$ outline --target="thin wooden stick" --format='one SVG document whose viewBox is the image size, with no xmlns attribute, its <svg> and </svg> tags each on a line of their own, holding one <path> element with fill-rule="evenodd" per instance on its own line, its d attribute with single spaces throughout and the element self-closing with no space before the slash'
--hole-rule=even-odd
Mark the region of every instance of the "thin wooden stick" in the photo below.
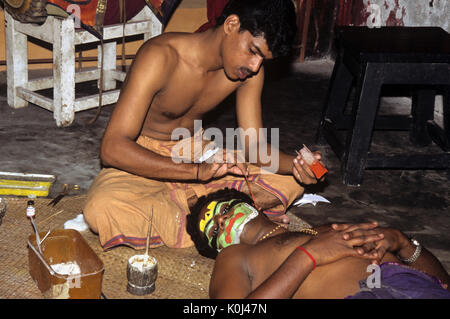
<svg viewBox="0 0 450 319">
<path fill-rule="evenodd" d="M 151 212 L 149 224 L 147 237 L 146 246 L 145 258 L 145 262 L 147 262 L 148 256 L 149 245 L 151 232 L 152 223 L 153 215 L 153 206 L 152 204 L 151 211 Z"/>
<path fill-rule="evenodd" d="M 250 184 L 246 175 L 244 173 L 244 176 L 249 192 L 252 198 L 254 204 L 257 209 L 259 209 L 256 203 L 254 195 L 250 186 Z"/>
<path fill-rule="evenodd" d="M 48 220 L 61 213 L 64 212 L 64 209 L 63 209 L 59 211 L 46 218 L 45 219 L 38 222 L 37 224 L 39 224 L 39 225 Z"/>
</svg>

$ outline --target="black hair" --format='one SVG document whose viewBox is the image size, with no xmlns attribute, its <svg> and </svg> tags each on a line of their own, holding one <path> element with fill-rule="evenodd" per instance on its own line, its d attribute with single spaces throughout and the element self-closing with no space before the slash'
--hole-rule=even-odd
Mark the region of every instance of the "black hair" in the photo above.
<svg viewBox="0 0 450 319">
<path fill-rule="evenodd" d="M 191 238 L 194 243 L 196 248 L 200 254 L 206 257 L 210 258 L 215 259 L 217 255 L 217 251 L 209 246 L 206 236 L 199 230 L 199 215 L 202 209 L 209 203 L 213 201 L 228 201 L 232 199 L 237 199 L 247 203 L 253 206 L 253 203 L 249 196 L 244 193 L 238 191 L 234 189 L 225 188 L 209 195 L 200 197 L 195 205 L 190 209 L 191 213 L 186 216 L 187 222 L 186 226 L 187 232 L 191 237 Z"/>
<path fill-rule="evenodd" d="M 249 31 L 254 36 L 263 36 L 274 58 L 287 55 L 291 52 L 292 46 L 297 30 L 295 7 L 292 0 L 230 0 L 224 8 L 221 15 L 217 19 L 217 26 L 222 25 L 228 16 L 235 14 L 240 18 L 240 31 L 245 30 Z"/>
</svg>

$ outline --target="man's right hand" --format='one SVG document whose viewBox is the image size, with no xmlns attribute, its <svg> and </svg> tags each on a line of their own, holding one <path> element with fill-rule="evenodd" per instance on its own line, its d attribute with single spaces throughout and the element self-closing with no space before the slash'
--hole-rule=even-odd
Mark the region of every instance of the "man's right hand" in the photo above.
<svg viewBox="0 0 450 319">
<path fill-rule="evenodd" d="M 247 164 L 241 154 L 223 149 L 223 152 L 218 152 L 210 159 L 198 164 L 198 180 L 205 182 L 215 178 L 219 178 L 223 176 L 228 174 L 232 174 L 242 176 L 248 176 L 249 173 Z"/>
<path fill-rule="evenodd" d="M 247 176 L 248 174 L 247 165 L 244 163 L 198 163 L 198 172 L 197 176 L 199 181 L 205 182 L 215 178 L 219 178 L 225 175 L 229 174 L 233 174 L 243 176 Z"/>
<path fill-rule="evenodd" d="M 342 230 L 337 230 L 333 227 L 330 229 L 320 233 L 315 237 L 314 237 L 303 246 L 314 258 L 316 262 L 316 265 L 322 265 L 334 262 L 345 257 L 357 257 L 371 260 L 375 259 L 377 255 L 376 251 L 360 253 L 357 248 L 366 244 L 378 241 L 383 238 L 383 234 L 375 230 L 378 224 L 370 223 L 362 223 L 364 224 L 350 225 Z M 354 238 L 348 239 L 344 239 L 344 234 L 353 231 L 359 231 L 360 235 Z"/>
</svg>

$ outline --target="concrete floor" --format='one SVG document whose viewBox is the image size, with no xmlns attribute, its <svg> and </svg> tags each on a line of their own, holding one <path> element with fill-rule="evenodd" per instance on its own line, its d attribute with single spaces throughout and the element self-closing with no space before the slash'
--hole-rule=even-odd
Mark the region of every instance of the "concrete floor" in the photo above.
<svg viewBox="0 0 450 319">
<path fill-rule="evenodd" d="M 312 149 L 320 149 L 330 172 L 325 183 L 306 189 L 306 193 L 317 193 L 328 199 L 332 203 L 290 208 L 292 212 L 314 225 L 335 222 L 359 222 L 376 219 L 381 225 L 395 227 L 415 236 L 440 259 L 448 271 L 450 271 L 450 234 L 447 229 L 450 224 L 450 182 L 448 170 L 366 170 L 361 187 L 349 187 L 342 184 L 338 160 L 328 146 L 315 146 L 315 135 L 334 63 L 328 59 L 297 64 L 292 67 L 282 66 L 267 67 L 267 81 L 263 94 L 263 113 L 265 126 L 269 128 L 279 128 L 281 149 L 291 153 L 305 143 Z M 0 171 L 53 174 L 58 177 L 50 196 L 61 189 L 61 183 L 77 184 L 81 186 L 80 194 L 85 192 L 100 169 L 99 154 L 100 141 L 114 106 L 105 106 L 96 122 L 90 126 L 85 123 L 95 116 L 96 109 L 77 113 L 72 127 L 57 128 L 51 112 L 34 105 L 16 110 L 9 107 L 6 102 L 6 77 L 4 71 L 0 76 Z M 232 97 L 222 103 L 217 111 L 208 115 L 204 121 L 204 126 L 215 126 L 220 128 L 235 127 L 235 121 Z M 406 133 L 395 132 L 379 135 L 375 134 L 373 147 L 391 149 L 399 152 L 412 150 Z M 392 109 L 408 112 L 410 107 L 409 99 L 395 99 L 381 104 L 382 109 Z M 96 90 L 94 83 L 78 88 L 83 93 Z M 280 70 L 287 70 L 289 74 L 284 76 Z"/>
</svg>

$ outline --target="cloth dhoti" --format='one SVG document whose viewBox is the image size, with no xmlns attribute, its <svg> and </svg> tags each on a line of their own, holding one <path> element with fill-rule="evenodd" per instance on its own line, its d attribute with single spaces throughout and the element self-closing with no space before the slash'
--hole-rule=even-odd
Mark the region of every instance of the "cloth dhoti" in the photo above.
<svg viewBox="0 0 450 319">
<path fill-rule="evenodd" d="M 151 210 L 153 206 L 153 217 L 150 243 L 152 247 L 163 245 L 170 247 L 181 248 L 192 246 L 193 243 L 186 231 L 186 215 L 190 213 L 188 205 L 188 199 L 194 196 L 200 197 L 227 188 L 241 190 L 246 181 L 243 177 L 228 175 L 207 183 L 167 182 L 150 179 L 135 175 L 113 168 L 103 168 L 90 187 L 84 212 L 84 216 L 91 229 L 98 233 L 101 244 L 104 250 L 120 245 L 127 245 L 137 249 L 145 248 Z M 280 204 L 269 210 L 263 212 L 270 217 L 282 215 L 293 201 L 303 193 L 303 188 L 298 184 L 293 176 L 263 173 L 259 167 L 249 164 L 249 174 L 248 178 L 254 193 L 255 185 L 279 198 Z M 164 156 L 171 157 L 172 149 L 179 141 L 163 141 L 141 136 L 137 140 L 138 144 L 154 152 Z"/>
<path fill-rule="evenodd" d="M 374 285 L 369 286 L 365 280 L 359 281 L 360 291 L 354 295 L 346 298 L 349 299 L 450 299 L 450 292 L 444 288 L 442 282 L 437 278 L 420 271 L 400 264 L 387 262 L 380 265 L 380 278 L 378 286 Z"/>
</svg>

